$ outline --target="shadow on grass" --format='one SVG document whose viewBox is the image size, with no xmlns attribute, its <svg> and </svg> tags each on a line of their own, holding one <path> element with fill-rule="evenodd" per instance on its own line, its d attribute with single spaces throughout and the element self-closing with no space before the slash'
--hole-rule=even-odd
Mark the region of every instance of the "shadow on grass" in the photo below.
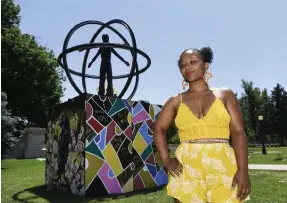
<svg viewBox="0 0 287 203">
<path fill-rule="evenodd" d="M 118 199 L 127 198 L 137 194 L 146 194 L 156 192 L 161 190 L 165 187 L 160 187 L 142 191 L 132 192 L 121 195 L 117 195 L 98 197 L 83 197 L 74 195 L 68 192 L 57 190 L 59 189 L 53 189 L 49 191 L 46 191 L 46 186 L 38 186 L 31 188 L 15 193 L 12 197 L 15 202 L 19 202 L 26 203 L 34 202 L 38 199 L 44 199 L 49 202 L 54 203 L 67 203 L 65 202 L 74 203 L 85 203 L 89 201 L 99 202 L 104 201 L 116 200 Z M 29 195 L 25 194 L 26 192 L 34 194 L 35 195 Z"/>
</svg>

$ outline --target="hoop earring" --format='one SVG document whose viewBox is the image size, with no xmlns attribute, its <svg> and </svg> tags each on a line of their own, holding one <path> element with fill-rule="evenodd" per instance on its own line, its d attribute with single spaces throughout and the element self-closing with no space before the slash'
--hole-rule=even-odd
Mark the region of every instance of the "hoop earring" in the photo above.
<svg viewBox="0 0 287 203">
<path fill-rule="evenodd" d="M 182 87 L 184 91 L 186 88 L 187 85 L 188 87 L 188 83 L 184 80 L 182 82 Z"/>
<path fill-rule="evenodd" d="M 204 76 L 202 76 L 206 84 L 208 85 L 208 81 L 211 77 L 212 79 L 212 74 L 209 72 L 205 72 Z"/>
</svg>

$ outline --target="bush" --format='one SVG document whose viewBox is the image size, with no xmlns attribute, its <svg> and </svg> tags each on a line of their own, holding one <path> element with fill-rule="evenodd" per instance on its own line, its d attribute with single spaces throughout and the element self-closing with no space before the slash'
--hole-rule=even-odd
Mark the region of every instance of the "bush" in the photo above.
<svg viewBox="0 0 287 203">
<path fill-rule="evenodd" d="M 19 120 L 18 118 L 13 116 L 7 108 L 7 97 L 6 93 L 1 92 L 1 135 L 2 133 L 1 140 L 1 160 L 4 159 L 7 153 L 15 144 L 18 140 L 18 138 L 20 134 L 20 131 L 15 127 L 19 124 Z"/>
<path fill-rule="evenodd" d="M 175 135 L 171 137 L 168 144 L 179 144 L 180 142 L 179 138 L 177 134 L 175 134 Z"/>
</svg>

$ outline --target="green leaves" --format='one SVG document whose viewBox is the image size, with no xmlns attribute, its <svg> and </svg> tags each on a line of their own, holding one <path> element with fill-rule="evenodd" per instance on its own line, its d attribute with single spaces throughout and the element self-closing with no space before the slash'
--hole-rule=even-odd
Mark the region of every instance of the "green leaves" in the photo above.
<svg viewBox="0 0 287 203">
<path fill-rule="evenodd" d="M 7 108 L 7 95 L 3 92 L 1 92 L 1 134 L 2 132 L 1 141 L 1 160 L 5 158 L 6 154 L 14 145 L 18 140 L 17 134 L 18 134 L 17 126 L 19 123 L 19 119 L 13 116 Z"/>
<path fill-rule="evenodd" d="M 247 134 L 249 138 L 253 138 L 258 139 L 258 129 L 259 125 L 258 116 L 263 116 L 264 120 L 262 126 L 265 133 L 269 135 L 270 139 L 274 138 L 279 135 L 281 145 L 283 145 L 285 141 L 283 140 L 287 138 L 286 134 L 287 118 L 287 93 L 281 85 L 277 84 L 272 91 L 269 96 L 266 88 L 261 91 L 259 88 L 253 86 L 252 82 L 242 80 L 242 85 L 244 92 L 239 100 L 244 116 L 245 125 Z"/>
<path fill-rule="evenodd" d="M 3 29 L 10 28 L 14 26 L 18 26 L 20 23 L 20 18 L 19 14 L 20 12 L 20 7 L 15 5 L 13 1 L 14 0 L 1 0 L 1 29 Z M 3 30 L 2 31 L 3 33 Z"/>
<path fill-rule="evenodd" d="M 65 79 L 63 74 L 63 70 L 57 67 L 57 61 L 52 51 L 43 46 L 37 44 L 34 36 L 27 34 L 22 34 L 19 27 L 20 18 L 18 15 L 20 10 L 19 6 L 15 6 L 12 0 L 2 0 L 2 16 L 6 16 L 0 21 L 5 25 L 2 29 L 2 38 L 1 42 L 2 48 L 1 53 L 2 59 L 1 63 L 2 67 L 1 71 L 2 75 L 2 90 L 7 93 L 9 106 L 12 111 L 13 115 L 27 119 L 31 125 L 46 127 L 46 114 L 49 109 L 58 104 L 63 93 L 62 83 Z"/>
</svg>

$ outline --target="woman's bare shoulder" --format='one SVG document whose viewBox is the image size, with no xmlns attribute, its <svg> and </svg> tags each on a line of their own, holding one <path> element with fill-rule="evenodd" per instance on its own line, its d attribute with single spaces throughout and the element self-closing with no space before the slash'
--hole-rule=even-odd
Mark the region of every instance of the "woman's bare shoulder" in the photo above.
<svg viewBox="0 0 287 203">
<path fill-rule="evenodd" d="M 174 112 L 178 112 L 177 111 L 181 102 L 181 94 L 177 94 L 172 96 L 166 101 L 166 102 L 163 107 L 165 109 L 173 110 Z"/>
<path fill-rule="evenodd" d="M 167 100 L 166 104 L 168 104 L 174 106 L 178 106 L 180 104 L 181 100 L 181 94 L 177 94 L 172 96 Z"/>
<path fill-rule="evenodd" d="M 218 88 L 213 88 L 213 90 L 218 98 L 226 102 L 231 101 L 229 100 L 233 101 L 236 100 L 236 96 L 233 91 L 229 88 L 225 87 L 220 87 Z"/>
</svg>

